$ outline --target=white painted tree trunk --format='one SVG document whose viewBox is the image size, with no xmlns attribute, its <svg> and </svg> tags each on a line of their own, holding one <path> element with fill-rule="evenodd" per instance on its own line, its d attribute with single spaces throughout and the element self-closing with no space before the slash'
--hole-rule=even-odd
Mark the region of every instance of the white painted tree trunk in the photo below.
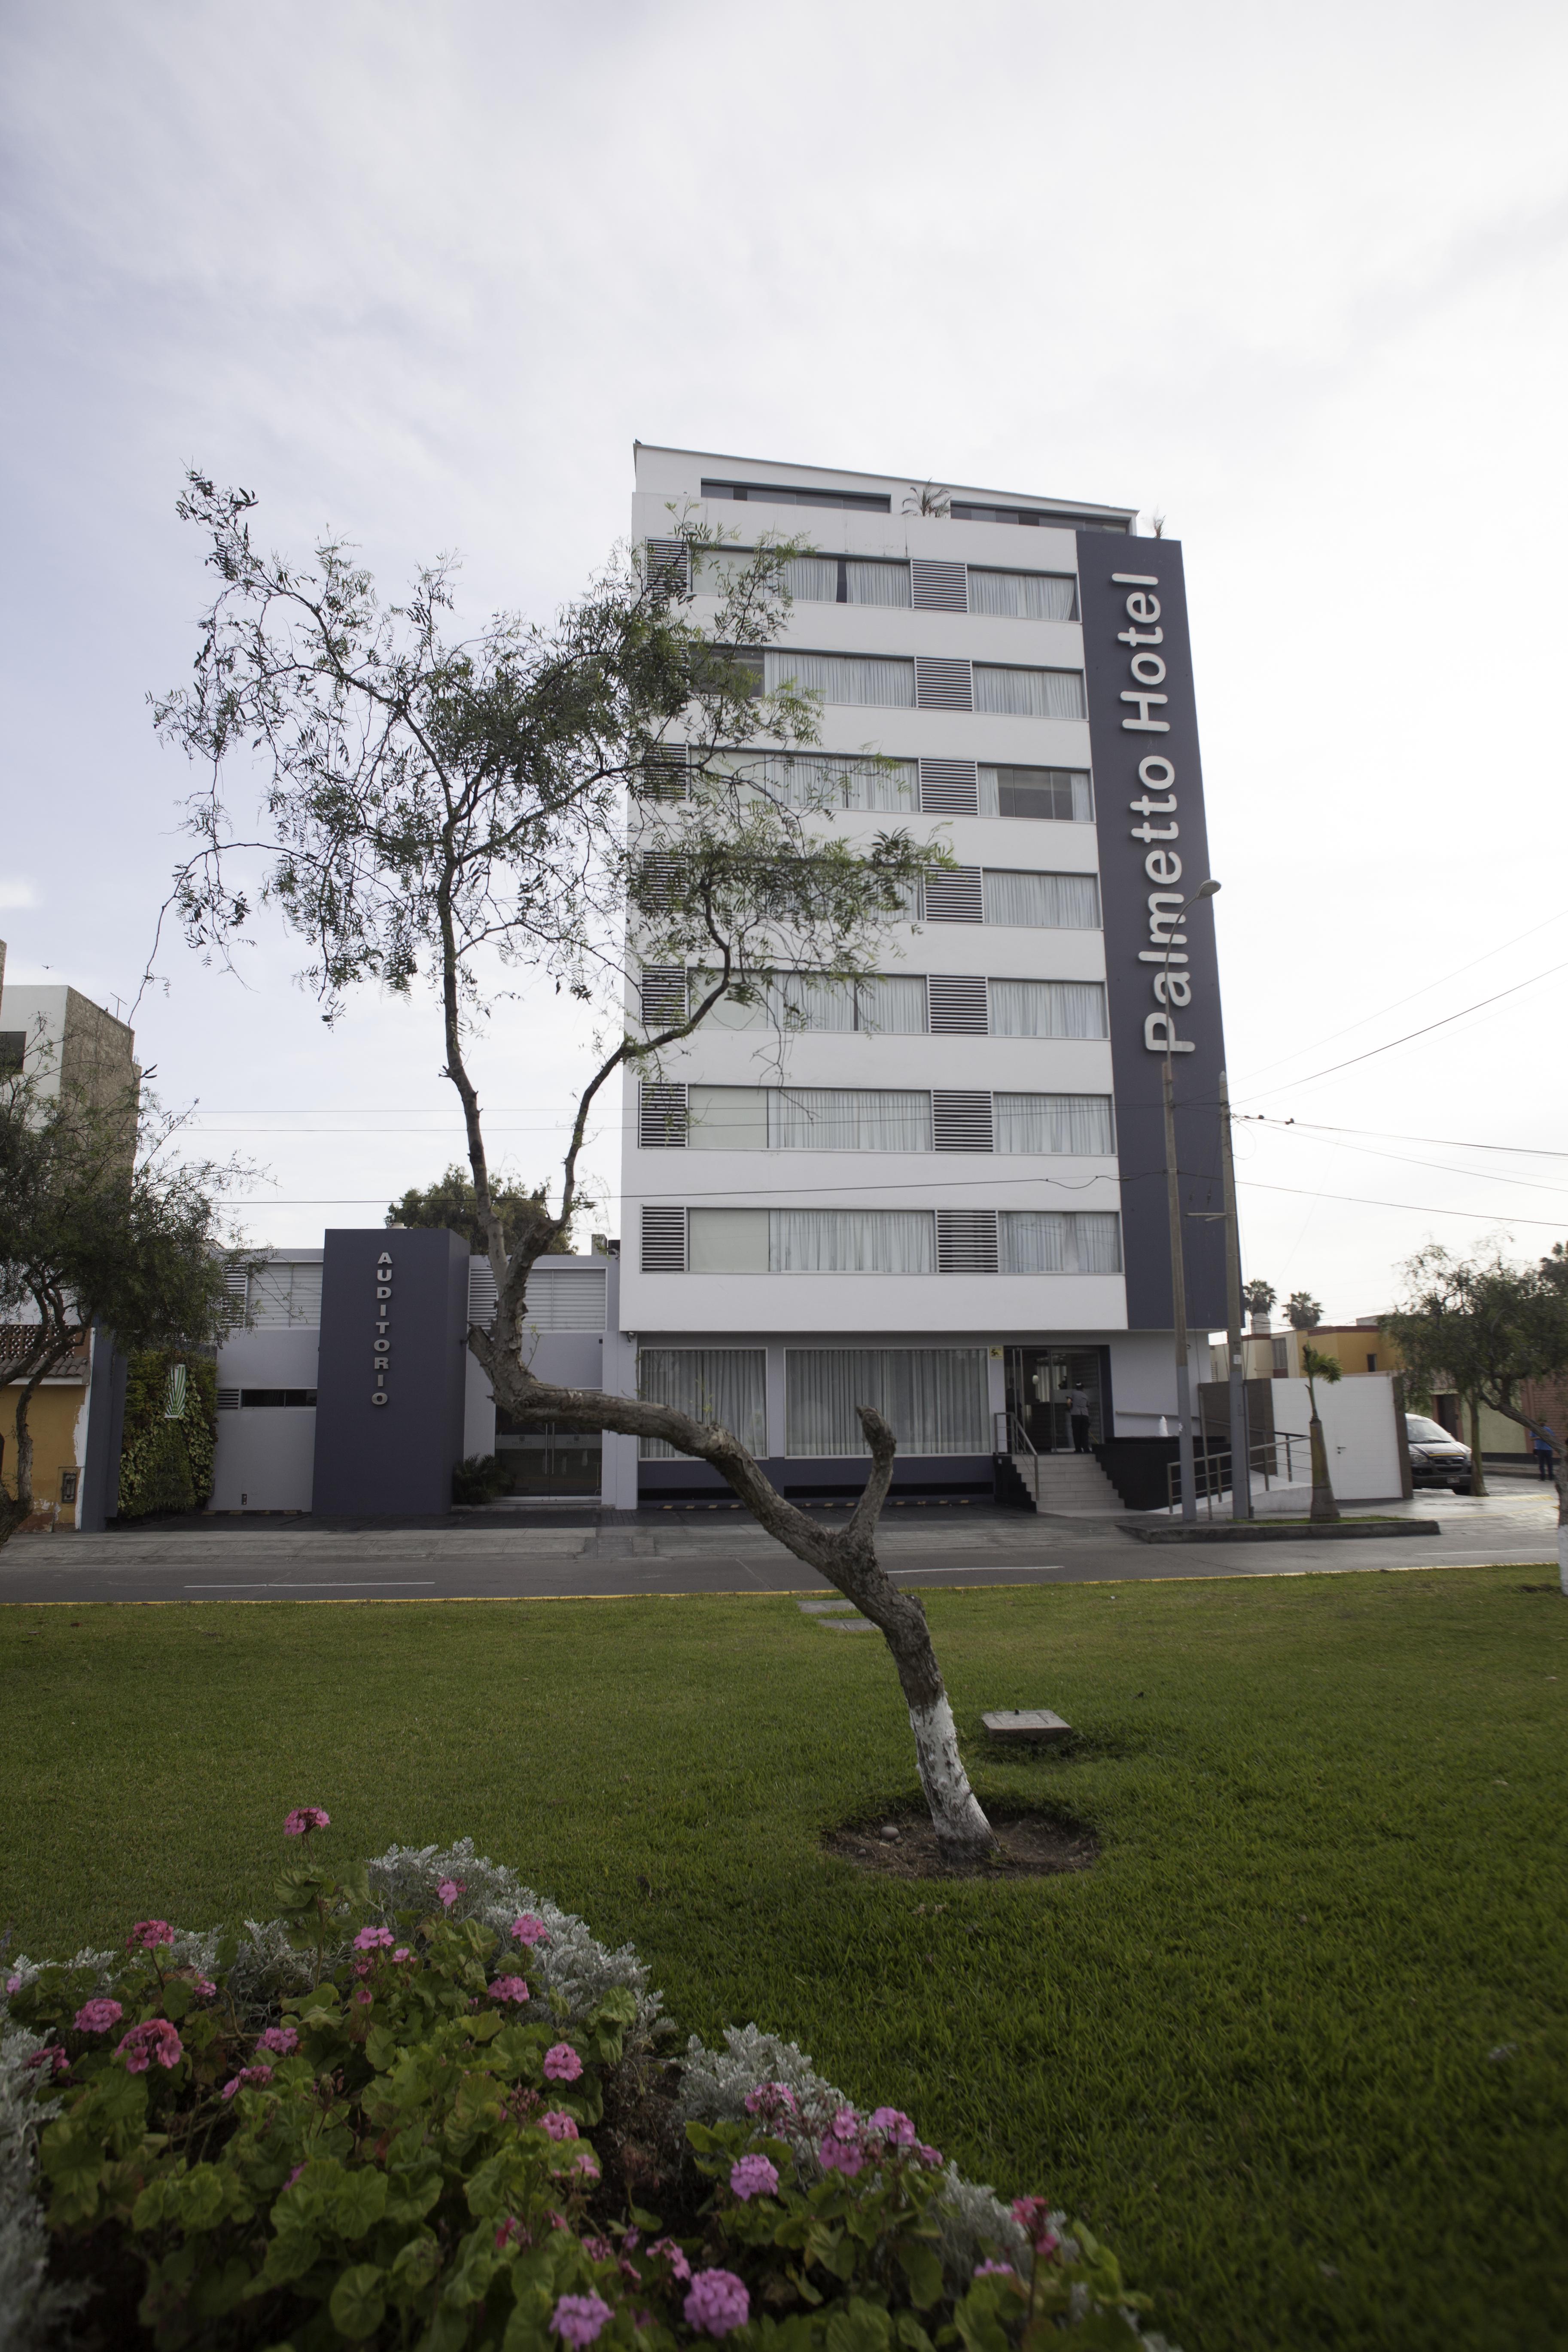
<svg viewBox="0 0 1568 2352">
<path fill-rule="evenodd" d="M 989 1823 L 972 1790 L 959 1756 L 955 1727 L 951 1706 L 944 1694 L 930 1704 L 910 1706 L 910 1714 L 921 1783 L 940 1845 L 970 1853 L 994 1843 Z"/>
</svg>

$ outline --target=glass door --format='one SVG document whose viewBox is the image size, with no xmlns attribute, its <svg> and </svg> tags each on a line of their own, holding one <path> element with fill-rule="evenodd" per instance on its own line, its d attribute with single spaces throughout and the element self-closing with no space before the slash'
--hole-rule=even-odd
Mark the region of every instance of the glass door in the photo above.
<svg viewBox="0 0 1568 2352">
<path fill-rule="evenodd" d="M 1088 1404 L 1087 1444 L 1090 1447 L 1103 1438 L 1100 1351 L 1095 1348 L 1018 1347 L 1007 1351 L 1007 1402 L 1037 1453 L 1067 1453 L 1075 1450 L 1073 1403 L 1076 1397 Z"/>
</svg>

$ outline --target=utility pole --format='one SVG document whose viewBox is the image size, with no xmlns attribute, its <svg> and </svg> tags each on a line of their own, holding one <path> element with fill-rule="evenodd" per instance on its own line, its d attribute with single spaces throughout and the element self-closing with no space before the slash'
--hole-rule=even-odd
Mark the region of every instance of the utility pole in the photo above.
<svg viewBox="0 0 1568 2352">
<path fill-rule="evenodd" d="M 1229 1419 L 1232 1462 L 1232 1520 L 1252 1518 L 1253 1515 L 1250 1486 L 1250 1449 L 1241 1327 L 1241 1274 L 1234 1170 L 1233 1139 L 1226 1073 L 1220 1072 L 1218 1081 L 1226 1267 L 1226 1332 Z"/>
</svg>

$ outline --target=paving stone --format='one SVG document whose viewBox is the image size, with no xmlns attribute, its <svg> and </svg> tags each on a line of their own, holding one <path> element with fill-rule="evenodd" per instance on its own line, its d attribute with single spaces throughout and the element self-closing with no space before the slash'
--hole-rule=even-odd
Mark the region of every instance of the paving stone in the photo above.
<svg viewBox="0 0 1568 2352">
<path fill-rule="evenodd" d="M 818 1616 L 832 1613 L 854 1613 L 856 1605 L 847 1600 L 840 1598 L 822 1599 L 814 1597 L 800 1600 L 796 1604 L 803 1613 Z"/>
<path fill-rule="evenodd" d="M 1071 1726 L 1058 1715 L 1048 1709 L 1001 1710 L 984 1714 L 982 1719 L 985 1730 L 992 1738 L 1006 1741 L 1048 1744 L 1063 1741 L 1071 1735 Z"/>
<path fill-rule="evenodd" d="M 871 1621 L 862 1618 L 847 1618 L 824 1617 L 818 1621 L 827 1630 L 848 1633 L 857 1633 L 863 1631 L 871 1632 L 878 1630 Z"/>
</svg>

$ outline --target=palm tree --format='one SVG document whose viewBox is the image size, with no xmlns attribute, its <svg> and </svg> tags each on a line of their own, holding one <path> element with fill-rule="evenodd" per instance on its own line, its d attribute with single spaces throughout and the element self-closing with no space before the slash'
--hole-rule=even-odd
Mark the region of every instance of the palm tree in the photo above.
<svg viewBox="0 0 1568 2352">
<path fill-rule="evenodd" d="M 1309 1432 L 1311 1471 L 1311 1496 L 1309 1517 L 1311 1523 L 1338 1521 L 1341 1515 L 1331 1486 L 1322 1426 L 1316 1406 L 1315 1380 L 1321 1377 L 1329 1386 L 1337 1383 L 1342 1376 L 1339 1360 L 1305 1345 L 1301 1350 L 1302 1371 L 1309 1386 L 1310 1406 Z"/>
</svg>

